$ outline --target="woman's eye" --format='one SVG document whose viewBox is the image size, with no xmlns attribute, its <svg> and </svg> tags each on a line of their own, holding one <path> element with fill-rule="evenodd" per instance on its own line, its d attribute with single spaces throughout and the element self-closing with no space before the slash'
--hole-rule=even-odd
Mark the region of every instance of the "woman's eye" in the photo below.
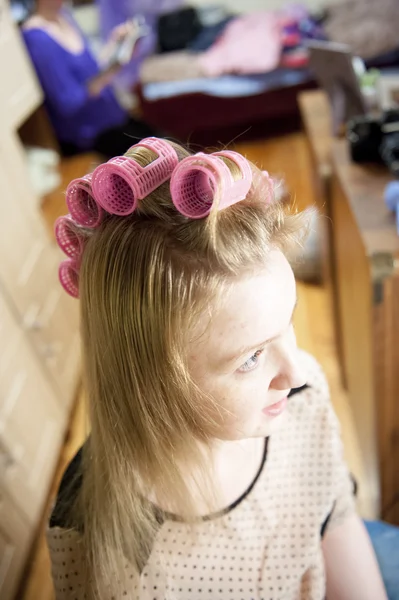
<svg viewBox="0 0 399 600">
<path fill-rule="evenodd" d="M 245 372 L 253 370 L 257 365 L 259 356 L 262 354 L 263 350 L 258 350 L 237 370 L 240 372 Z"/>
</svg>

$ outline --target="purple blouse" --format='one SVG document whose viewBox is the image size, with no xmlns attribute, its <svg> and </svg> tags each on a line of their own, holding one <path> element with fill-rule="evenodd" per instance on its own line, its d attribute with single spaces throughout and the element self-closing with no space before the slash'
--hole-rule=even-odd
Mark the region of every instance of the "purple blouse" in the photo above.
<svg viewBox="0 0 399 600">
<path fill-rule="evenodd" d="M 62 46 L 43 30 L 39 28 L 23 30 L 23 36 L 45 95 L 45 103 L 56 134 L 60 141 L 72 143 L 83 149 L 90 148 L 94 139 L 101 133 L 108 129 L 122 125 L 128 118 L 127 114 L 119 104 L 110 86 L 107 86 L 97 97 L 90 97 L 87 88 L 87 82 L 101 71 L 90 49 L 85 38 L 82 53 L 76 54 L 72 53 Z"/>
</svg>

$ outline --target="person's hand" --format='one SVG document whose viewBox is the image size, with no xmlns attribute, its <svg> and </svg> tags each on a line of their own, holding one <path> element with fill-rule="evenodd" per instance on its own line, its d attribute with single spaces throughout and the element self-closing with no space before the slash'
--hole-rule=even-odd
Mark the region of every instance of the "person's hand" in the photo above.
<svg viewBox="0 0 399 600">
<path fill-rule="evenodd" d="M 119 42 L 121 42 L 126 36 L 132 32 L 137 28 L 137 24 L 132 20 L 129 20 L 125 22 L 114 27 L 111 32 L 108 40 L 106 45 L 110 44 L 114 46 Z"/>
<path fill-rule="evenodd" d="M 127 64 L 131 59 L 135 44 L 139 38 L 148 33 L 148 29 L 144 23 L 139 18 L 135 18 L 127 21 L 117 26 L 112 30 L 107 43 L 103 49 L 100 61 L 104 67 L 108 63 L 113 62 L 113 58 L 118 52 L 118 48 L 123 44 L 126 38 L 130 38 L 131 42 L 130 44 L 128 40 L 123 52 L 119 53 L 118 60 L 119 64 Z"/>
<path fill-rule="evenodd" d="M 118 45 L 132 32 L 135 26 L 134 21 L 130 20 L 125 22 L 114 27 L 111 32 L 106 43 L 101 50 L 99 59 L 102 66 L 105 67 L 109 64 L 115 54 L 117 50 Z"/>
</svg>

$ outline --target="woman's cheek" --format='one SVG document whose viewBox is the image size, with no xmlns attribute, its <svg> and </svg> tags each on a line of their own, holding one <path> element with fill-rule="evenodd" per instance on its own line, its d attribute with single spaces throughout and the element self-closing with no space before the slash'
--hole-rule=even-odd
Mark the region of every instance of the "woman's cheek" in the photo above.
<svg viewBox="0 0 399 600">
<path fill-rule="evenodd" d="M 267 399 L 267 390 L 268 388 L 266 379 L 259 366 L 257 369 L 242 376 L 231 396 L 233 400 L 232 406 L 237 417 L 242 420 L 248 420 L 262 409 L 266 403 Z"/>
<path fill-rule="evenodd" d="M 267 394 L 270 383 L 270 370 L 263 361 L 254 369 L 246 373 L 235 372 L 219 379 L 214 380 L 213 385 L 209 391 L 220 407 L 225 408 L 228 413 L 231 413 L 231 418 L 239 419 L 263 408 L 267 401 Z"/>
</svg>

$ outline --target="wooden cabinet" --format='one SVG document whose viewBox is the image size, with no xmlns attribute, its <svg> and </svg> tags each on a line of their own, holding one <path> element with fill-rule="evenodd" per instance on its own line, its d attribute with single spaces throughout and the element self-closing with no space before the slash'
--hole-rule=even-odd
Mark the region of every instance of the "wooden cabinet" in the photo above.
<svg viewBox="0 0 399 600">
<path fill-rule="evenodd" d="M 3 458 L 0 474 L 0 484 L 7 492 L 32 526 L 36 524 L 41 515 L 43 504 L 46 498 L 43 489 L 44 483 L 48 484 L 52 476 L 58 456 L 57 449 L 60 445 L 64 431 L 65 411 L 63 404 L 59 402 L 45 376 L 45 370 L 5 300 L 0 295 L 0 339 L 10 340 L 10 345 L 2 355 L 0 361 L 0 444 Z"/>
<path fill-rule="evenodd" d="M 330 110 L 325 94 L 320 91 L 302 93 L 299 101 L 305 130 L 309 142 L 315 178 L 315 187 L 320 210 L 327 216 L 325 265 L 326 283 L 333 299 L 336 336 L 342 373 L 356 427 L 358 440 L 365 469 L 358 491 L 358 504 L 364 517 L 384 519 L 399 524 L 399 380 L 399 351 L 397 341 L 399 333 L 399 241 L 394 215 L 387 210 L 383 198 L 385 185 L 393 179 L 387 169 L 374 165 L 360 165 L 351 162 L 346 140 L 332 139 Z"/>
<path fill-rule="evenodd" d="M 367 466 L 369 489 L 360 491 L 372 498 L 373 509 L 370 517 L 379 517 L 399 525 L 399 414 L 398 405 L 399 383 L 399 354 L 397 343 L 399 332 L 399 240 L 393 215 L 388 212 L 383 200 L 384 187 L 392 178 L 386 169 L 370 165 L 356 165 L 350 161 L 346 140 L 335 140 L 332 145 L 333 173 L 331 192 L 331 210 L 333 222 L 332 237 L 338 307 L 338 324 L 341 334 L 343 365 L 352 411 L 355 419 L 361 451 Z"/>
<path fill-rule="evenodd" d="M 26 332 L 46 366 L 56 388 L 66 406 L 70 402 L 71 396 L 76 386 L 76 370 L 79 364 L 78 304 L 65 294 L 58 282 L 58 266 L 63 257 L 61 252 L 47 233 L 36 208 L 37 204 L 31 191 L 25 165 L 21 157 L 22 151 L 20 143 L 15 133 L 5 131 L 0 137 L 0 182 L 2 210 L 6 218 L 0 220 L 0 256 L 8 258 L 0 261 L 0 280 L 8 297 L 13 305 L 21 326 Z"/>
<path fill-rule="evenodd" d="M 78 303 L 64 293 L 58 281 L 58 265 L 63 256 L 45 227 L 29 181 L 24 151 L 15 129 L 41 102 L 41 93 L 17 29 L 8 16 L 8 3 L 0 0 L 0 71 L 2 78 L 0 89 L 0 260 L 0 554 L 0 600 L 13 600 L 16 592 L 30 547 L 43 512 L 59 455 L 80 373 Z"/>
<path fill-rule="evenodd" d="M 34 73 L 33 68 L 28 58 L 26 49 L 17 29 L 12 22 L 7 0 L 0 0 L 0 51 L 1 99 L 3 115 L 6 119 L 10 129 L 17 129 L 42 101 L 42 92 Z"/>
<path fill-rule="evenodd" d="M 32 536 L 32 530 L 14 506 L 11 500 L 5 495 L 4 491 L 0 487 L 0 598 L 6 600 L 14 597 L 15 591 L 18 585 L 20 574 L 26 560 Z"/>
</svg>

